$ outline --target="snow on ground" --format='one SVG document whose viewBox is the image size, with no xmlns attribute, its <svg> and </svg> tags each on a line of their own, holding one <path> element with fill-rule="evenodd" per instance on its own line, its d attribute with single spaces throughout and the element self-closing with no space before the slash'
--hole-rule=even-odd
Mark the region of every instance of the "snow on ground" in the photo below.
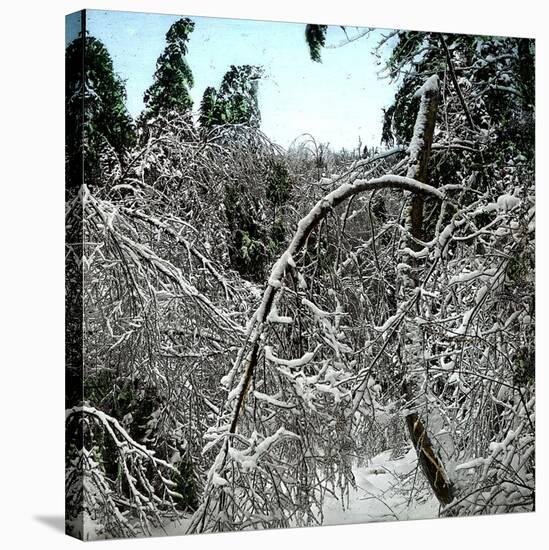
<svg viewBox="0 0 549 550">
<path fill-rule="evenodd" d="M 344 504 L 335 496 L 327 496 L 323 508 L 324 520 L 323 525 L 334 525 L 401 520 L 429 519 L 438 517 L 439 506 L 435 497 L 429 492 L 427 498 L 424 492 L 420 493 L 423 498 L 418 498 L 418 493 L 414 492 L 414 498 L 409 502 L 409 490 L 417 465 L 417 458 L 414 450 L 410 449 L 402 458 L 391 460 L 391 449 L 376 456 L 364 465 L 352 468 L 356 483 L 356 489 L 350 489 L 348 501 L 346 497 Z M 184 535 L 191 521 L 190 517 L 166 522 L 162 527 L 151 529 L 152 536 L 169 536 Z M 88 540 L 104 539 L 95 532 L 93 521 L 88 521 L 86 527 Z M 402 490 L 402 477 L 408 477 L 407 490 Z M 423 474 L 418 472 L 418 479 Z"/>
<path fill-rule="evenodd" d="M 165 523 L 162 527 L 156 528 L 151 530 L 153 537 L 162 536 L 177 536 L 184 535 L 191 521 L 191 516 L 185 517 Z"/>
<path fill-rule="evenodd" d="M 403 458 L 391 460 L 391 451 L 386 451 L 378 455 L 369 461 L 367 465 L 353 468 L 357 489 L 350 489 L 348 505 L 333 497 L 328 497 L 325 502 L 324 509 L 324 525 L 331 525 L 399 520 L 429 519 L 438 517 L 439 503 L 432 494 L 426 499 L 421 501 L 414 499 L 408 503 L 408 495 L 398 489 L 403 486 L 399 476 L 414 475 L 417 465 L 417 458 L 414 450 L 410 449 Z M 418 478 L 422 473 L 418 472 Z"/>
<path fill-rule="evenodd" d="M 324 516 L 323 525 L 334 525 L 401 520 L 430 519 L 438 517 L 439 505 L 435 497 L 429 491 L 428 498 L 418 499 L 418 493 L 414 492 L 414 498 L 408 503 L 411 480 L 407 485 L 407 491 L 402 491 L 402 476 L 407 476 L 412 480 L 417 467 L 417 455 L 412 448 L 402 458 L 391 460 L 392 451 L 388 450 L 376 456 L 363 466 L 354 466 L 353 471 L 357 488 L 350 490 L 348 502 L 343 506 L 341 500 L 333 496 L 326 496 L 323 512 Z M 153 536 L 184 534 L 191 518 L 185 518 L 180 521 L 166 524 L 163 529 L 153 530 Z M 418 479 L 423 475 L 418 471 Z"/>
</svg>

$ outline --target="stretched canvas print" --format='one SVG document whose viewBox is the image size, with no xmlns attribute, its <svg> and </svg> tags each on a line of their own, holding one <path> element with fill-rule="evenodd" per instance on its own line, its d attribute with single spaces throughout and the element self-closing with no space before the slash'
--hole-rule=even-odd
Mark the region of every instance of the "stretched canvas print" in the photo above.
<svg viewBox="0 0 549 550">
<path fill-rule="evenodd" d="M 535 510 L 535 328 L 534 40 L 522 38 L 86 10 L 66 17 L 66 525 L 68 534 L 87 540 L 494 514 Z"/>
</svg>

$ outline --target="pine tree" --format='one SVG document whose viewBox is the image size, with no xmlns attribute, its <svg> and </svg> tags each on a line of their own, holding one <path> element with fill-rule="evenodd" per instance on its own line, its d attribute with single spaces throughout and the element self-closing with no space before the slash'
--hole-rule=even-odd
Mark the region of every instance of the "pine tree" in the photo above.
<svg viewBox="0 0 549 550">
<path fill-rule="evenodd" d="M 242 181 L 227 183 L 225 190 L 224 205 L 231 236 L 228 245 L 231 263 L 242 276 L 254 280 L 261 280 L 272 255 L 272 250 L 276 245 L 269 236 L 269 230 L 265 223 L 263 211 L 265 200 L 258 197 L 259 186 L 253 189 Z M 201 104 L 199 120 L 202 130 L 224 125 L 241 125 L 251 129 L 259 128 L 261 118 L 258 102 L 258 82 L 263 72 L 261 67 L 248 65 L 236 66 L 232 65 L 224 75 L 218 91 L 212 87 L 208 87 L 204 92 Z M 253 134 L 247 137 L 241 134 L 235 139 L 242 140 L 251 139 L 250 146 L 253 142 Z"/>
<path fill-rule="evenodd" d="M 211 87 L 207 87 L 203 95 L 201 104 L 200 108 L 199 123 L 202 128 L 208 128 L 213 126 L 214 122 L 215 110 L 215 106 L 217 97 L 217 93 L 214 87 L 209 86 Z"/>
<path fill-rule="evenodd" d="M 310 24 L 306 25 L 305 34 L 306 41 L 308 46 L 311 59 L 316 62 L 321 62 L 321 50 L 323 46 L 324 48 L 327 29 L 327 25 L 321 25 Z"/>
<path fill-rule="evenodd" d="M 134 142 L 135 137 L 132 119 L 125 106 L 126 93 L 123 81 L 115 74 L 111 56 L 103 43 L 94 37 L 89 36 L 84 40 L 81 36 L 69 44 L 66 50 L 66 81 L 65 88 L 66 110 L 66 144 L 67 176 L 70 183 L 78 186 L 81 182 L 81 164 L 83 159 L 85 183 L 89 185 L 98 183 L 101 153 L 108 150 L 117 154 L 121 162 L 125 150 Z"/>
<path fill-rule="evenodd" d="M 174 112 L 181 114 L 189 112 L 192 108 L 193 103 L 189 91 L 194 83 L 192 72 L 185 57 L 187 53 L 187 45 L 190 35 L 194 29 L 194 23 L 186 17 L 177 21 L 171 26 L 166 35 L 166 48 L 159 57 L 157 61 L 153 84 L 144 93 L 145 115 L 150 116 L 167 115 Z"/>
<path fill-rule="evenodd" d="M 224 76 L 218 92 L 216 93 L 214 88 L 208 87 L 204 94 L 202 102 L 200 120 L 202 127 L 209 127 L 224 124 L 241 124 L 255 128 L 259 127 L 261 119 L 257 96 L 258 88 L 258 82 L 264 72 L 261 67 L 248 65 L 236 66 L 232 65 Z"/>
</svg>

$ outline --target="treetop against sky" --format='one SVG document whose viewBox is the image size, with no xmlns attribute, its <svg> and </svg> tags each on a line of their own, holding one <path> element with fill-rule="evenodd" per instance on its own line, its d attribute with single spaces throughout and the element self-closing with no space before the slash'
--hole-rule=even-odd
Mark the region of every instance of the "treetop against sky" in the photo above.
<svg viewBox="0 0 549 550">
<path fill-rule="evenodd" d="M 261 129 L 273 140 L 286 148 L 300 134 L 309 133 L 322 142 L 329 142 L 334 149 L 357 147 L 359 136 L 364 144 L 379 145 L 383 108 L 390 104 L 394 94 L 394 86 L 386 79 L 378 79 L 376 59 L 370 52 L 379 39 L 381 30 L 340 47 L 322 49 L 322 63 L 312 63 L 305 39 L 305 25 L 301 23 L 288 23 L 193 17 L 195 28 L 189 39 L 187 59 L 193 74 L 195 83 L 191 91 L 195 111 L 199 107 L 203 92 L 209 86 L 218 86 L 231 65 L 262 65 L 265 72 L 259 86 L 259 104 L 261 112 Z M 182 16 L 157 14 L 87 10 L 87 32 L 104 43 L 112 57 L 115 70 L 126 83 L 128 111 L 136 118 L 143 109 L 143 93 L 151 85 L 157 59 L 164 49 L 166 32 L 174 22 Z M 346 38 L 339 26 L 329 27 L 326 45 L 338 45 Z"/>
</svg>

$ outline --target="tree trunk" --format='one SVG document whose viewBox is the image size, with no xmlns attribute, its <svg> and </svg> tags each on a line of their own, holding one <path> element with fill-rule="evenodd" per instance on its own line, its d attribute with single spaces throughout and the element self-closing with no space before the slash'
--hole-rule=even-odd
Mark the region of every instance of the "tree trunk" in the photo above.
<svg viewBox="0 0 549 550">
<path fill-rule="evenodd" d="M 449 504 L 452 499 L 452 486 L 440 460 L 433 448 L 424 426 L 417 413 L 411 413 L 406 416 L 406 421 L 409 433 L 417 453 L 419 462 L 423 472 L 429 482 L 432 489 L 440 503 L 444 505 Z"/>
<path fill-rule="evenodd" d="M 424 87 L 410 147 L 410 157 L 407 176 L 423 183 L 427 183 L 429 162 L 438 105 L 438 78 L 432 77 Z M 406 423 L 410 437 L 416 451 L 421 468 L 439 502 L 444 506 L 452 500 L 452 486 L 441 462 L 433 448 L 423 423 L 415 410 L 406 415 Z M 410 237 L 404 238 L 402 254 L 406 256 L 404 249 L 418 250 L 422 247 L 415 241 L 425 239 L 423 226 L 424 196 L 416 193 L 411 193 L 406 208 L 406 228 Z M 404 354 L 404 366 L 415 364 L 421 359 L 416 352 L 419 343 L 418 328 L 413 320 L 409 329 L 405 327 Z M 418 260 L 409 255 L 404 261 L 409 267 L 401 287 L 401 300 L 408 300 L 419 284 L 415 271 L 418 266 Z M 405 381 L 405 391 L 408 402 L 412 400 L 414 391 L 408 381 Z"/>
</svg>

